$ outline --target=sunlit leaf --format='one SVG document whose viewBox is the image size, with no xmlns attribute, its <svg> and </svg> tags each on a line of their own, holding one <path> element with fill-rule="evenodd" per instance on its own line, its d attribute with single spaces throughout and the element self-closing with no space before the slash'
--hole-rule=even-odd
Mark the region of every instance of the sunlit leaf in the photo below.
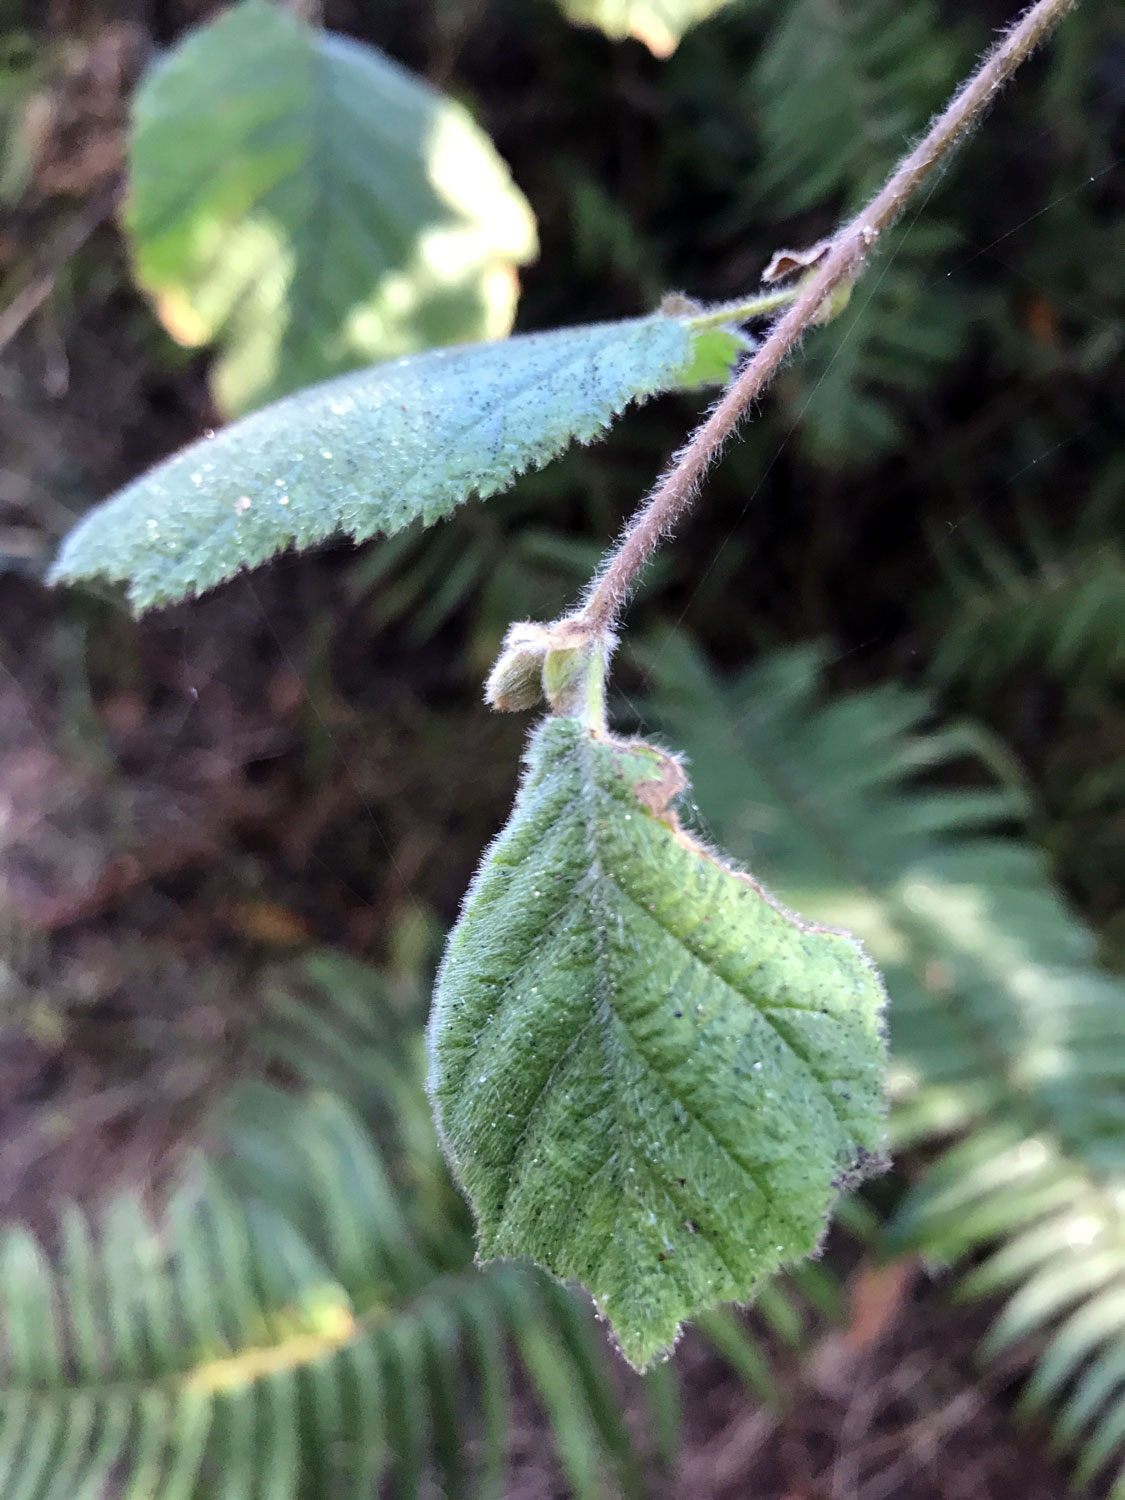
<svg viewBox="0 0 1125 1500">
<path fill-rule="evenodd" d="M 683 1320 L 724 1300 L 745 1300 L 779 1266 L 814 1251 L 839 1187 L 878 1168 L 883 1135 L 881 984 L 856 943 L 847 934 L 803 922 L 686 835 L 670 806 L 685 784 L 678 762 L 645 743 L 609 741 L 569 718 L 550 718 L 533 734 L 524 783 L 509 824 L 485 858 L 448 947 L 431 1019 L 431 1091 L 446 1149 L 476 1211 L 481 1258 L 524 1255 L 589 1287 L 629 1360 L 642 1367 L 673 1343 Z"/>
<path fill-rule="evenodd" d="M 515 267 L 533 257 L 537 245 L 533 216 L 488 139 L 465 111 L 368 46 L 312 29 L 280 5 L 245 0 L 192 34 L 153 67 L 136 94 L 126 218 L 139 278 L 174 337 L 191 346 L 218 341 L 223 349 L 213 377 L 221 406 L 239 412 L 353 367 L 437 344 L 504 335 L 511 325 L 517 291 Z"/>
<path fill-rule="evenodd" d="M 613 38 L 632 37 L 642 42 L 657 56 L 666 57 L 674 51 L 686 31 L 729 4 L 731 0 L 558 0 L 564 13 L 576 22 L 597 27 Z"/>
<path fill-rule="evenodd" d="M 418 517 L 430 524 L 474 494 L 484 498 L 505 489 L 519 473 L 545 464 L 574 440 L 591 442 L 628 403 L 715 374 L 715 352 L 723 340 L 730 360 L 739 346 L 735 337 L 682 316 L 655 316 L 515 337 L 504 341 L 428 352 L 334 380 L 286 399 L 186 448 L 87 515 L 67 538 L 53 572 L 55 581 L 100 576 L 126 583 L 131 601 L 138 610 L 199 593 L 293 545 L 305 548 L 338 533 L 361 539 L 398 531 Z"/>
</svg>

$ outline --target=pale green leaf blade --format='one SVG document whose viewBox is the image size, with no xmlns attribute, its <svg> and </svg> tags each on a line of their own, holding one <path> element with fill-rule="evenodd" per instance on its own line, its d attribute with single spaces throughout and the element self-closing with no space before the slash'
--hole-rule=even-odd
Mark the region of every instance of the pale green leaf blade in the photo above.
<svg viewBox="0 0 1125 1500">
<path fill-rule="evenodd" d="M 577 23 L 596 26 L 613 39 L 631 37 L 642 42 L 657 56 L 665 57 L 671 54 L 687 31 L 729 4 L 731 0 L 558 0 L 564 14 Z"/>
<path fill-rule="evenodd" d="M 513 817 L 486 857 L 448 944 L 430 1025 L 430 1089 L 445 1147 L 475 1210 L 482 1258 L 529 1255 L 559 1276 L 588 1286 L 631 1362 L 642 1367 L 673 1343 L 682 1320 L 723 1301 L 744 1300 L 779 1266 L 814 1251 L 840 1186 L 879 1168 L 883 1144 L 881 983 L 853 938 L 800 920 L 776 905 L 755 882 L 720 862 L 682 831 L 668 805 L 684 784 L 677 762 L 643 742 L 621 743 L 596 735 L 573 719 L 552 718 L 535 731 Z"/>
<path fill-rule="evenodd" d="M 90 512 L 66 538 L 52 573 L 55 582 L 99 576 L 128 584 L 128 596 L 138 611 L 200 593 L 292 546 L 308 547 L 339 533 L 358 540 L 399 531 L 413 520 L 436 521 L 472 495 L 485 498 L 505 489 L 519 473 L 545 465 L 572 441 L 591 442 L 629 403 L 698 379 L 697 344 L 713 352 L 714 330 L 695 326 L 691 317 L 661 315 L 531 334 L 487 344 L 434 350 L 324 383 L 251 415 L 184 449 Z"/>
<path fill-rule="evenodd" d="M 371 47 L 306 26 L 290 9 L 261 0 L 243 0 L 162 57 L 143 80 L 135 99 L 126 221 L 138 276 L 171 333 L 189 346 L 219 341 L 223 351 L 215 369 L 216 394 L 225 411 L 242 411 L 346 370 L 437 344 L 502 336 L 511 326 L 518 288 L 515 269 L 537 253 L 534 217 L 490 141 L 465 111 Z"/>
</svg>

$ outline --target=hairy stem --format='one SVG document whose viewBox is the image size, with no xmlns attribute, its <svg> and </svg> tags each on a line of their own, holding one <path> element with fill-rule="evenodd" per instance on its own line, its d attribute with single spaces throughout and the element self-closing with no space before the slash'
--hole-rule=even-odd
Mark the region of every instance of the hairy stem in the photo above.
<svg viewBox="0 0 1125 1500">
<path fill-rule="evenodd" d="M 904 156 L 870 203 L 832 237 L 828 252 L 800 288 L 796 298 L 690 440 L 634 518 L 619 545 L 592 586 L 579 619 L 594 633 L 611 630 L 636 578 L 652 552 L 690 507 L 700 482 L 752 403 L 758 398 L 820 312 L 825 301 L 836 288 L 855 279 L 880 235 L 899 218 L 907 202 L 947 157 L 962 135 L 980 119 L 1004 83 L 1078 0 L 1038 0 L 1010 28 L 932 123 L 922 140 Z"/>
</svg>

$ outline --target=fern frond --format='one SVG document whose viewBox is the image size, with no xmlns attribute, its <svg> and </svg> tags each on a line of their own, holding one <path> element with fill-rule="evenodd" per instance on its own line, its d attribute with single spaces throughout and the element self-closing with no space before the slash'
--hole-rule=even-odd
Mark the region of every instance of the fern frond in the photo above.
<svg viewBox="0 0 1125 1500">
<path fill-rule="evenodd" d="M 757 181 L 760 192 L 784 213 L 796 213 L 839 195 L 856 202 L 878 184 L 901 150 L 902 141 L 920 127 L 944 97 L 957 74 L 962 48 L 944 25 L 930 0 L 904 6 L 892 0 L 798 0 L 778 10 L 779 17 L 747 81 L 747 98 L 758 117 L 765 143 Z"/>
<path fill-rule="evenodd" d="M 682 638 L 669 637 L 643 659 L 657 684 L 656 714 L 692 755 L 707 823 L 794 907 L 857 931 L 883 966 L 891 999 L 893 1130 L 898 1145 L 953 1141 L 912 1191 L 890 1232 L 938 1261 L 960 1261 L 987 1248 L 993 1255 L 960 1282 L 962 1296 L 1004 1293 L 1009 1299 L 983 1350 L 991 1355 L 1034 1333 L 1040 1342 L 1025 1402 L 1054 1407 L 1058 1440 L 1076 1448 L 1084 1477 L 1122 1458 L 1125 1378 L 1125 982 L 1097 967 L 1094 936 L 1061 902 L 1036 851 L 1010 831 L 1023 810 L 1020 795 L 1005 785 L 936 788 L 918 774 L 989 757 L 981 738 L 965 728 L 930 729 L 927 696 L 892 685 L 831 701 L 821 694 L 824 654 L 814 649 L 784 652 L 728 683 L 719 682 Z"/>
<path fill-rule="evenodd" d="M 870 285 L 858 287 L 845 311 L 811 343 L 800 367 L 789 374 L 783 396 L 807 453 L 827 467 L 869 464 L 903 444 L 906 431 L 902 409 L 909 395 L 929 388 L 962 353 L 974 311 L 971 297 L 953 292 L 933 270 L 960 241 L 949 225 L 933 221 L 906 227 L 891 236 Z"/>
<path fill-rule="evenodd" d="M 608 1387 L 602 1348 L 586 1312 L 568 1291 L 533 1271 L 506 1264 L 475 1270 L 468 1261 L 442 1270 L 425 1256 L 377 1146 L 361 1117 L 340 1096 L 317 1090 L 298 1097 L 260 1082 L 242 1088 L 227 1127 L 225 1154 L 196 1168 L 157 1222 L 134 1196 L 118 1200 L 95 1227 L 75 1208 L 64 1215 L 60 1261 L 54 1265 L 31 1235 L 17 1227 L 0 1238 L 0 1314 L 5 1332 L 0 1410 L 0 1468 L 6 1500 L 99 1500 L 109 1483 L 128 1500 L 240 1500 L 244 1496 L 372 1496 L 384 1476 L 406 1497 L 435 1484 L 450 1497 L 500 1494 L 507 1433 L 507 1360 L 510 1347 L 521 1356 L 556 1431 L 561 1461 L 580 1500 L 596 1500 L 611 1475 L 620 1494 L 640 1495 L 638 1463 Z"/>
<path fill-rule="evenodd" d="M 531 523 L 531 517 L 541 509 L 540 482 L 533 476 L 524 479 L 513 492 L 498 498 L 490 512 L 464 512 L 447 528 L 435 530 L 415 525 L 394 536 L 382 539 L 355 561 L 348 589 L 354 600 L 363 603 L 373 627 L 399 626 L 413 644 L 424 645 L 459 611 L 469 611 L 473 623 L 471 655 L 476 665 L 486 672 L 512 617 L 560 611 L 597 563 L 599 549 L 591 543 Z M 584 472 L 589 461 L 580 453 L 563 459 L 551 476 L 556 496 L 566 466 Z M 577 480 L 575 488 L 581 495 L 587 489 Z"/>
<path fill-rule="evenodd" d="M 892 0 L 797 0 L 781 8 L 742 90 L 745 109 L 761 133 L 763 148 L 752 178 L 752 190 L 777 216 L 826 209 L 830 219 L 862 202 L 890 168 L 905 142 L 922 126 L 953 83 L 962 60 L 963 37 L 945 23 L 930 0 L 905 6 Z M 934 274 L 935 259 L 961 242 L 960 236 L 940 221 L 900 229 L 884 248 L 872 283 L 856 291 L 851 307 L 811 343 L 800 368 L 789 373 L 781 391 L 803 445 L 816 461 L 832 467 L 872 462 L 904 441 L 903 421 L 896 411 L 904 395 L 928 387 L 961 354 L 971 314 L 963 293 L 958 296 Z"/>
<path fill-rule="evenodd" d="M 1087 545 L 1047 540 L 1026 526 L 1019 545 L 1009 546 L 980 528 L 963 530 L 960 548 L 941 548 L 949 596 L 941 602 L 941 633 L 932 669 L 939 681 L 967 680 L 983 684 L 997 681 L 1020 665 L 1032 664 L 1078 690 L 1104 688 L 1125 680 L 1125 552 L 1112 540 Z"/>
</svg>

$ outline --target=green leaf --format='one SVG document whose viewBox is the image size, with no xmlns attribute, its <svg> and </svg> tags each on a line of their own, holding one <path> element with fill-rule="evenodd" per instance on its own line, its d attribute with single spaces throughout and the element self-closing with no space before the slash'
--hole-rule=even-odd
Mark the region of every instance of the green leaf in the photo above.
<svg viewBox="0 0 1125 1500">
<path fill-rule="evenodd" d="M 282 401 L 184 449 L 86 515 L 64 542 L 51 577 L 58 582 L 98 576 L 127 583 L 129 599 L 138 611 L 200 593 L 294 545 L 305 548 L 340 533 L 358 540 L 399 531 L 418 517 L 431 524 L 474 494 L 485 498 L 505 489 L 520 472 L 545 465 L 573 440 L 591 442 L 629 402 L 699 380 L 698 346 L 713 357 L 716 333 L 687 315 L 658 315 L 527 335 L 493 343 L 432 351 L 340 378 Z M 727 339 L 732 359 L 739 343 Z"/>
<path fill-rule="evenodd" d="M 754 346 L 751 340 L 730 327 L 700 327 L 696 337 L 693 362 L 683 373 L 679 383 L 684 390 L 702 389 L 726 382 L 738 357 Z"/>
<path fill-rule="evenodd" d="M 525 1255 L 588 1286 L 630 1362 L 643 1367 L 674 1342 L 682 1320 L 726 1300 L 744 1299 L 779 1266 L 814 1251 L 839 1188 L 882 1167 L 884 1047 L 880 1023 L 883 992 L 876 973 L 850 935 L 804 922 L 778 906 L 753 880 L 723 863 L 682 830 L 670 805 L 686 786 L 678 762 L 648 744 L 610 740 L 569 718 L 550 718 L 534 732 L 516 808 L 474 881 L 440 973 L 430 1028 L 430 1091 L 446 1150 L 476 1211 L 481 1258 Z"/>
<path fill-rule="evenodd" d="M 226 411 L 241 411 L 347 369 L 441 343 L 501 336 L 511 327 L 517 293 L 515 268 L 536 255 L 534 217 L 489 140 L 466 112 L 370 47 L 310 28 L 286 9 L 258 0 L 243 0 L 211 24 L 197 29 L 153 67 L 136 94 L 126 217 L 138 276 L 171 333 L 187 345 L 223 344 L 214 375 L 217 398 Z"/>
<path fill-rule="evenodd" d="M 656 56 L 665 57 L 672 53 L 688 30 L 729 4 L 731 0 L 558 0 L 564 14 L 577 23 L 596 26 L 613 39 L 631 37 L 643 42 Z"/>
<path fill-rule="evenodd" d="M 1050 878 L 1047 861 L 1017 830 L 1028 811 L 1026 793 L 987 734 L 968 723 L 932 729 L 935 707 L 929 695 L 891 683 L 837 698 L 824 695 L 828 654 L 820 647 L 773 654 L 724 683 L 685 638 L 668 632 L 640 653 L 639 665 L 657 693 L 637 710 L 690 748 L 707 825 L 737 851 L 748 850 L 785 898 L 819 918 L 855 927 L 882 965 L 891 1000 L 891 1135 L 897 1145 L 924 1145 L 932 1160 L 880 1230 L 884 1251 L 918 1250 L 931 1262 L 969 1261 L 976 1267 L 957 1287 L 960 1297 L 1012 1295 L 981 1354 L 1005 1353 L 1005 1380 L 1014 1372 L 1008 1341 L 1031 1330 L 1025 1353 L 1038 1369 L 1023 1401 L 1059 1405 L 1059 1440 L 1083 1445 L 1090 1472 L 1110 1456 L 1093 1433 L 1101 1411 L 1112 1432 L 1125 1433 L 1125 1177 L 1122 1146 L 1125 1141 L 1125 982 L 1099 967 L 1097 936 L 1068 909 Z M 1116 1372 L 1108 1386 L 1083 1387 L 1101 1360 Z"/>
</svg>

